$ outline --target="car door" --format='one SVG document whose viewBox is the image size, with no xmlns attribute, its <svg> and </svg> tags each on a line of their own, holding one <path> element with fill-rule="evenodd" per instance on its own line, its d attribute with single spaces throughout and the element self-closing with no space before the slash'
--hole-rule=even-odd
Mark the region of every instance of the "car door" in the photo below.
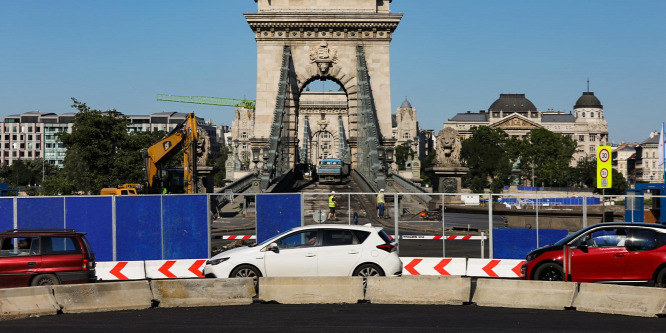
<svg viewBox="0 0 666 333">
<path fill-rule="evenodd" d="M 611 227 L 593 229 L 581 236 L 576 242 L 576 248 L 571 251 L 571 272 L 572 280 L 578 282 L 611 281 L 618 281 L 622 279 L 627 262 L 627 250 L 624 245 L 627 237 L 627 232 L 626 228 Z"/>
<path fill-rule="evenodd" d="M 24 287 L 29 286 L 31 278 L 33 277 L 41 265 L 41 257 L 39 251 L 39 237 L 6 237 L 0 239 L 1 248 L 0 253 L 0 287 Z M 28 244 L 26 245 L 18 245 L 20 244 Z"/>
<path fill-rule="evenodd" d="M 87 279 L 87 272 L 83 271 L 84 261 L 81 245 L 75 236 L 41 236 L 42 245 L 41 248 L 42 258 L 41 273 L 53 273 L 60 279 L 62 283 L 83 282 Z"/>
<path fill-rule="evenodd" d="M 322 242 L 318 252 L 318 266 L 319 276 L 349 276 L 357 265 L 361 257 L 361 246 L 355 238 L 353 233 L 349 230 L 341 229 L 322 229 Z"/>
<path fill-rule="evenodd" d="M 277 251 L 265 251 L 264 261 L 266 276 L 270 277 L 283 276 L 317 276 L 318 245 L 319 243 L 317 230 L 306 230 L 304 231 L 299 231 L 288 234 L 276 241 L 277 247 Z"/>
<path fill-rule="evenodd" d="M 626 246 L 628 251 L 627 256 L 628 260 L 623 279 L 630 281 L 644 281 L 651 280 L 655 271 L 660 265 L 664 263 L 664 257 L 663 252 L 658 252 L 653 250 L 665 245 L 666 238 L 666 234 L 658 233 L 654 230 L 645 228 L 630 228 Z"/>
</svg>

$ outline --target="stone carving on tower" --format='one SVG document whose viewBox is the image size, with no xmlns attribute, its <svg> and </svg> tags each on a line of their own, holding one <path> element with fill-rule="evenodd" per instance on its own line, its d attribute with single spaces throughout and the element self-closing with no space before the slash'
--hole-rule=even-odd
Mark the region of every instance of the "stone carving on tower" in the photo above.
<svg viewBox="0 0 666 333">
<path fill-rule="evenodd" d="M 462 146 L 460 138 L 456 129 L 449 127 L 445 127 L 444 129 L 440 130 L 437 137 L 436 152 L 436 158 L 435 165 L 441 167 L 450 166 L 457 167 L 461 166 L 460 158 L 460 154 Z"/>
<path fill-rule="evenodd" d="M 329 69 L 332 65 L 338 61 L 337 50 L 329 48 L 327 41 L 321 41 L 320 46 L 311 48 L 310 53 L 310 62 L 316 64 L 318 69 L 321 76 L 325 76 L 328 75 Z"/>
</svg>

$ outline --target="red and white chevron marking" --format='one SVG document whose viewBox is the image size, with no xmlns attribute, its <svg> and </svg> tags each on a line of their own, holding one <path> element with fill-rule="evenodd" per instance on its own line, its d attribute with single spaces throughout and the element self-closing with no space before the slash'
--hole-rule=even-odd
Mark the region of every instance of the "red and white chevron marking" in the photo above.
<svg viewBox="0 0 666 333">
<path fill-rule="evenodd" d="M 451 275 L 462 276 L 466 274 L 466 258 L 433 258 L 401 257 L 403 264 L 403 275 L 442 275 L 447 276 Z"/>
<path fill-rule="evenodd" d="M 457 236 L 435 235 L 401 235 L 402 240 L 411 239 L 437 240 L 479 240 L 487 239 L 487 236 L 468 236 L 470 235 L 464 236 L 465 235 Z"/>
<path fill-rule="evenodd" d="M 524 260 L 506 259 L 468 259 L 467 266 L 466 276 L 487 277 L 516 278 L 520 278 L 520 267 L 525 262 Z"/>
<path fill-rule="evenodd" d="M 145 279 L 146 277 L 144 265 L 144 261 L 121 261 L 117 262 L 96 262 L 96 274 L 98 280 L 136 280 Z"/>
<path fill-rule="evenodd" d="M 146 278 L 154 279 L 177 278 L 186 278 L 203 277 L 202 271 L 206 261 L 206 259 L 184 259 L 180 260 L 159 260 L 145 261 L 145 272 Z"/>
<path fill-rule="evenodd" d="M 232 240 L 236 240 L 243 239 L 241 240 L 250 239 L 256 239 L 256 235 L 222 235 L 220 236 L 213 236 L 212 239 L 221 239 Z"/>
</svg>

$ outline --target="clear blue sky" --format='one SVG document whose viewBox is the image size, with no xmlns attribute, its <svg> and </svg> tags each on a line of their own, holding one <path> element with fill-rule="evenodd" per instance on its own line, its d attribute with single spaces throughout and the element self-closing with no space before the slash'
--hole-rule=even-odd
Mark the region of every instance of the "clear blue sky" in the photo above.
<svg viewBox="0 0 666 333">
<path fill-rule="evenodd" d="M 642 141 L 666 119 L 666 1 L 586 0 L 539 1 L 529 0 L 448 0 L 444 1 L 394 0 L 390 10 L 405 14 L 394 36 L 391 49 L 392 111 L 396 109 L 406 96 L 415 108 L 422 127 L 440 131 L 444 122 L 459 112 L 486 110 L 501 93 L 523 93 L 541 110 L 571 111 L 576 100 L 586 89 L 586 80 L 590 78 L 590 89 L 602 101 L 612 141 Z M 147 114 L 164 111 L 194 112 L 217 123 L 231 124 L 233 108 L 157 102 L 154 95 L 161 93 L 254 99 L 256 86 L 256 43 L 242 13 L 257 11 L 253 0 L 148 1 L 106 0 L 70 1 L 3 0 L 0 12 L 0 117 L 34 110 L 59 113 L 71 112 L 71 96 L 99 110 L 115 109 L 126 114 Z"/>
</svg>

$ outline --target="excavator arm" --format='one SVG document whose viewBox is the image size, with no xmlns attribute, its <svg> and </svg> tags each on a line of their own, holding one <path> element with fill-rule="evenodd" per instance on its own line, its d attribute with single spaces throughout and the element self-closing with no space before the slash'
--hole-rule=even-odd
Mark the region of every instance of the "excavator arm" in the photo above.
<svg viewBox="0 0 666 333">
<path fill-rule="evenodd" d="M 189 113 L 186 120 L 180 124 L 164 137 L 143 151 L 143 155 L 145 160 L 145 174 L 148 188 L 155 188 L 157 176 L 160 166 L 182 150 L 184 153 L 184 159 L 183 163 L 184 169 L 185 193 L 196 193 L 196 153 L 198 138 L 196 117 L 193 113 Z"/>
</svg>

